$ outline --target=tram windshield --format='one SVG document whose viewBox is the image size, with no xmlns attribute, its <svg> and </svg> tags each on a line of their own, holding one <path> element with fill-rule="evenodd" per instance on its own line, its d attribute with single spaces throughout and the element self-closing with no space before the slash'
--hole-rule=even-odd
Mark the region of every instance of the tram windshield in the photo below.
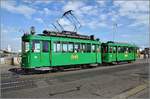
<svg viewBox="0 0 150 99">
<path fill-rule="evenodd" d="M 32 41 L 32 52 L 40 52 L 40 42 L 41 41 L 36 40 Z"/>
<path fill-rule="evenodd" d="M 29 50 L 29 41 L 23 41 L 22 44 L 22 51 L 24 52 L 28 52 Z"/>
</svg>

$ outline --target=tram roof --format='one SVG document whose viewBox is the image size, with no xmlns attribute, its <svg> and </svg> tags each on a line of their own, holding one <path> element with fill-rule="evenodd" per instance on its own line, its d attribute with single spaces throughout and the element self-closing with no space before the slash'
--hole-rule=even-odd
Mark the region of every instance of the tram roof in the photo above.
<svg viewBox="0 0 150 99">
<path fill-rule="evenodd" d="M 76 42 L 81 43 L 79 42 L 84 43 L 94 43 L 98 44 L 99 43 L 100 45 L 101 42 L 97 40 L 86 39 L 76 38 L 65 37 L 57 36 L 51 36 L 37 35 L 33 35 L 30 34 L 22 36 L 22 40 L 48 40 L 61 41 L 72 42 Z"/>
<path fill-rule="evenodd" d="M 125 46 L 134 47 L 138 47 L 134 44 L 132 44 L 121 42 L 117 42 L 109 41 L 106 43 L 102 43 L 103 45 L 116 46 Z"/>
</svg>

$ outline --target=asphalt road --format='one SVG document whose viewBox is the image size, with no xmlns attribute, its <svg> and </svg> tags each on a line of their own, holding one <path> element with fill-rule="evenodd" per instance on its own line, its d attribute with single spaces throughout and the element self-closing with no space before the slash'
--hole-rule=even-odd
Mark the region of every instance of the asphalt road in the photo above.
<svg viewBox="0 0 150 99">
<path fill-rule="evenodd" d="M 130 64 L 124 64 L 109 66 L 101 66 L 96 68 L 80 70 L 76 71 L 58 72 L 56 73 L 38 74 L 34 75 L 21 75 L 12 73 L 7 71 L 7 70 L 11 68 L 4 68 L 3 66 L 3 72 L 1 75 L 1 92 L 2 98 L 112 98 L 118 95 L 126 92 L 140 85 L 144 84 L 148 82 L 149 74 L 149 67 L 148 60 L 139 60 L 135 62 Z M 149 93 L 148 87 L 140 92 L 128 97 L 129 98 L 149 98 L 148 92 Z M 16 82 L 18 81 L 23 81 L 21 82 Z M 5 71 L 6 69 L 7 73 Z"/>
</svg>

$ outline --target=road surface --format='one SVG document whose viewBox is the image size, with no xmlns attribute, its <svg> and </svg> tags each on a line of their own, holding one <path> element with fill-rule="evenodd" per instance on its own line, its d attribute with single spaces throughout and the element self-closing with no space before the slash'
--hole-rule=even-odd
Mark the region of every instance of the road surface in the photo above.
<svg viewBox="0 0 150 99">
<path fill-rule="evenodd" d="M 148 83 L 149 81 L 149 67 L 148 60 L 137 60 L 136 62 L 128 64 L 123 64 L 108 66 L 100 66 L 96 68 L 78 70 L 74 71 L 69 71 L 52 73 L 40 74 L 32 74 L 28 75 L 20 74 L 15 74 L 14 72 L 8 71 L 13 67 L 7 66 L 1 66 L 2 70 L 1 79 L 1 94 L 2 98 L 65 98 L 98 98 L 109 98 L 116 99 L 116 97 L 120 97 L 118 99 L 123 97 L 127 99 L 134 98 L 141 98 L 148 99 L 149 97 Z"/>
</svg>

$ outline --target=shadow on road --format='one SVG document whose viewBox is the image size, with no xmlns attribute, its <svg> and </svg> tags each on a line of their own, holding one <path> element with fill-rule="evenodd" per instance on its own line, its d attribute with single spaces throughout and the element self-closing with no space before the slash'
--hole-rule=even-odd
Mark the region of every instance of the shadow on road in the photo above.
<svg viewBox="0 0 150 99">
<path fill-rule="evenodd" d="M 113 66 L 127 64 L 131 64 L 133 63 L 124 62 L 120 62 L 118 63 L 112 63 L 110 64 L 106 63 L 100 64 L 97 66 L 91 66 L 81 67 L 81 69 L 79 65 L 79 67 L 72 68 L 60 69 L 56 68 L 51 70 L 42 70 L 28 69 L 16 68 L 12 68 L 7 71 L 9 71 L 15 74 L 24 75 L 28 75 L 39 74 L 52 73 L 59 72 L 63 72 L 74 71 L 79 70 L 83 69 L 81 70 L 86 69 L 90 69 L 98 67 L 104 67 Z"/>
<path fill-rule="evenodd" d="M 33 70 L 25 70 L 21 68 L 12 68 L 7 71 L 9 71 L 13 73 L 15 73 L 21 75 L 27 75 L 40 74 L 49 73 L 51 71 L 47 71 Z"/>
</svg>

